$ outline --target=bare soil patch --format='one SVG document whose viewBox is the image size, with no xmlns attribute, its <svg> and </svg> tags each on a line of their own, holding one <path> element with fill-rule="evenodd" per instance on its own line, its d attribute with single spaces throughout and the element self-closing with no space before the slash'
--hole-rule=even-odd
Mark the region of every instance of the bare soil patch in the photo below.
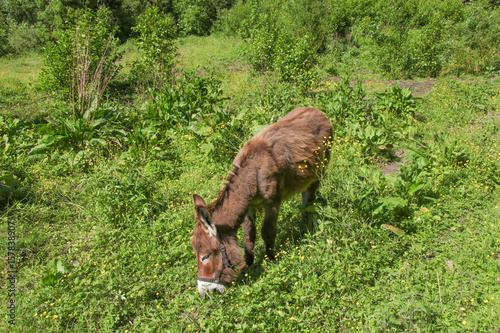
<svg viewBox="0 0 500 333">
<path fill-rule="evenodd" d="M 392 161 L 387 162 L 383 163 L 377 163 L 381 171 L 384 175 L 392 174 L 399 171 L 403 162 L 404 162 L 404 156 L 405 152 L 402 148 L 394 153 L 394 157 Z"/>
<path fill-rule="evenodd" d="M 432 89 L 432 88 L 439 83 L 435 80 L 431 79 L 431 80 L 422 81 L 408 80 L 399 81 L 400 87 L 404 88 L 408 87 L 411 89 L 414 96 L 420 96 L 428 94 Z M 396 80 L 393 84 L 392 82 L 391 85 L 396 85 Z"/>
</svg>

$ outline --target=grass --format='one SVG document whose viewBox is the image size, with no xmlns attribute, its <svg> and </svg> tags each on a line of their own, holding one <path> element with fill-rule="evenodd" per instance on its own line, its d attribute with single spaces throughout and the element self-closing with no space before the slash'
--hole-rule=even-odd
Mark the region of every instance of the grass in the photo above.
<svg viewBox="0 0 500 333">
<path fill-rule="evenodd" d="M 188 70 L 196 70 L 207 69 L 214 72 L 221 71 L 242 71 L 248 69 L 248 65 L 241 55 L 243 43 L 241 40 L 235 37 L 223 36 L 211 36 L 205 37 L 190 36 L 179 39 L 178 45 L 179 51 L 178 60 L 182 68 Z"/>
<path fill-rule="evenodd" d="M 33 53 L 28 55 L 4 57 L 0 60 L 0 80 L 2 83 L 2 87 L 7 88 L 19 88 L 28 85 L 33 84 L 36 80 L 43 64 L 43 60 L 42 55 Z"/>
<path fill-rule="evenodd" d="M 315 208 L 315 222 L 300 228 L 300 198 L 284 203 L 280 215 L 276 262 L 264 260 L 264 244 L 259 236 L 256 246 L 256 261 L 225 294 L 202 300 L 196 289 L 196 262 L 189 242 L 194 224 L 191 193 L 215 200 L 239 146 L 252 135 L 253 131 L 301 103 L 319 106 L 336 122 L 334 96 L 343 96 L 338 83 L 319 84 L 315 94 L 298 95 L 292 86 L 249 73 L 238 51 L 240 41 L 225 37 L 187 38 L 179 41 L 182 69 L 205 68 L 202 74 L 220 78 L 226 99 L 223 106 L 232 115 L 205 134 L 180 125 L 167 129 L 147 122 L 133 123 L 143 109 L 110 104 L 122 117 L 124 136 L 107 136 L 105 145 L 85 146 L 79 160 L 67 146 L 51 150 L 41 159 L 28 154 L 44 135 L 37 124 L 29 121 L 35 111 L 42 118 L 65 107 L 50 99 L 37 110 L 21 100 L 35 96 L 26 88 L 11 85 L 9 98 L 3 97 L 0 122 L 0 183 L 17 191 L 0 193 L 1 249 L 8 249 L 8 225 L 15 225 L 16 268 L 16 320 L 13 326 L 3 314 L 0 326 L 5 332 L 38 331 L 198 332 L 357 331 L 491 332 L 500 329 L 500 292 L 498 263 L 500 255 L 500 159 L 498 137 L 499 82 L 490 80 L 456 81 L 442 77 L 430 93 L 420 96 L 416 120 L 409 125 L 394 117 L 388 125 L 390 132 L 405 131 L 403 136 L 386 136 L 406 152 L 401 163 L 411 170 L 408 180 L 399 173 L 383 174 L 378 165 L 390 162 L 386 157 L 373 158 L 365 147 L 375 143 L 354 137 L 352 123 L 336 127 L 331 160 Z M 362 102 L 351 96 L 346 110 L 378 104 L 371 91 L 383 91 L 381 85 L 393 83 L 379 81 Z M 143 141 L 133 141 L 130 129 L 158 129 Z M 35 76 L 40 67 L 35 66 L 19 78 L 21 83 Z M 8 260 L 1 260 L 0 269 L 3 278 L 9 278 Z M 332 91 L 330 99 L 321 99 L 321 90 Z M 410 148 L 421 152 L 426 158 L 410 155 Z M 13 298 L 2 292 L 4 305 Z M 3 60 L 0 65 L 9 68 L 10 60 Z M 412 191 L 413 184 L 421 184 L 420 190 Z M 10 78 L 0 77 L 8 85 Z"/>
<path fill-rule="evenodd" d="M 43 60 L 42 55 L 35 53 L 18 56 L 8 56 L 0 59 L 0 114 L 6 116 L 18 117 L 24 119 L 35 118 L 39 115 L 45 114 L 50 106 L 50 98 L 38 91 L 37 82 L 38 75 L 43 65 Z"/>
</svg>

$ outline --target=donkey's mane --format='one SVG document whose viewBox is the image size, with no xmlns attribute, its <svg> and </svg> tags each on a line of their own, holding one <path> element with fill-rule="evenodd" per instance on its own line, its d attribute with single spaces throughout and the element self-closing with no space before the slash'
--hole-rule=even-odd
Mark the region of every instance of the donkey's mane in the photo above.
<svg viewBox="0 0 500 333">
<path fill-rule="evenodd" d="M 230 189 L 230 185 L 234 182 L 235 179 L 238 174 L 240 167 L 239 165 L 234 165 L 233 168 L 228 176 L 225 184 L 223 185 L 219 194 L 215 201 L 211 203 L 208 207 L 208 208 L 212 214 L 214 212 L 213 211 L 218 209 L 222 204 L 229 194 Z"/>
</svg>

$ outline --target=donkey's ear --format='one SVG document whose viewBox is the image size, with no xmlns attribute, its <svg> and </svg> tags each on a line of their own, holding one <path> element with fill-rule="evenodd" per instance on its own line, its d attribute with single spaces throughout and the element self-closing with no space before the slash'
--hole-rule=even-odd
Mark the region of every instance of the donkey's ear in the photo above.
<svg viewBox="0 0 500 333">
<path fill-rule="evenodd" d="M 197 216 L 199 221 L 201 221 L 207 233 L 213 237 L 217 237 L 217 229 L 213 221 L 210 213 L 208 209 L 204 200 L 198 195 L 194 193 L 193 198 L 194 202 Z"/>
<path fill-rule="evenodd" d="M 197 215 L 205 228 L 207 233 L 213 237 L 217 237 L 217 230 L 210 213 L 206 207 L 200 206 L 195 206 Z"/>
<path fill-rule="evenodd" d="M 203 198 L 200 196 L 196 194 L 193 194 L 193 199 L 195 207 L 197 206 L 201 206 L 205 207 L 207 206 Z"/>
</svg>

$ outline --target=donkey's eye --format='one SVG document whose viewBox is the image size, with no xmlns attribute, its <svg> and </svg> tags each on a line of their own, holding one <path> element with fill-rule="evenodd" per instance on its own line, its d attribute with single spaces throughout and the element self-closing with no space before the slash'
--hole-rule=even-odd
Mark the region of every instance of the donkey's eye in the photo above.
<svg viewBox="0 0 500 333">
<path fill-rule="evenodd" d="M 206 264 L 209 260 L 212 254 L 210 254 L 212 253 L 208 254 L 202 257 L 201 260 L 202 262 Z"/>
</svg>

